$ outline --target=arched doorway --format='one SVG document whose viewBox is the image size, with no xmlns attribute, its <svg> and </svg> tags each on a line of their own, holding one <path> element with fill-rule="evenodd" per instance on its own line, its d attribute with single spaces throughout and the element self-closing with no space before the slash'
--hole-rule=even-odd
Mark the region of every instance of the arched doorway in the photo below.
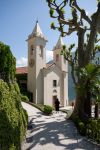
<svg viewBox="0 0 100 150">
<path fill-rule="evenodd" d="M 55 88 L 53 91 L 53 97 L 52 102 L 52 106 L 55 106 L 55 101 L 57 98 L 57 90 Z"/>
</svg>

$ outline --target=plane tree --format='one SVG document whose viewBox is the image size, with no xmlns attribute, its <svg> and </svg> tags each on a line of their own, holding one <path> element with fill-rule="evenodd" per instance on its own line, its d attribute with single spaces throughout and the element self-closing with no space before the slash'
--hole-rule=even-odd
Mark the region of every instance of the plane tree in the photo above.
<svg viewBox="0 0 100 150">
<path fill-rule="evenodd" d="M 56 21 L 51 23 L 51 28 L 60 32 L 62 37 L 68 36 L 75 32 L 77 36 L 77 47 L 75 47 L 75 44 L 71 44 L 67 49 L 65 45 L 64 44 L 61 54 L 63 54 L 65 58 L 69 63 L 71 66 L 72 70 L 71 72 L 73 80 L 77 90 L 76 91 L 76 97 L 75 106 L 74 110 L 73 115 L 77 115 L 81 118 L 86 114 L 89 118 L 91 115 L 91 95 L 90 88 L 91 90 L 90 84 L 91 82 L 92 76 L 92 72 L 90 72 L 91 76 L 91 78 L 87 78 L 86 82 L 84 82 L 85 77 L 84 72 L 85 74 L 84 69 L 86 70 L 87 65 L 91 69 L 92 64 L 89 66 L 90 63 L 95 63 L 95 67 L 96 75 L 97 77 L 97 71 L 99 74 L 99 67 L 100 69 L 99 62 L 100 64 L 99 56 L 96 60 L 95 57 L 96 55 L 97 57 L 97 53 L 100 52 L 100 46 L 98 45 L 100 40 L 98 34 L 99 36 L 100 30 L 100 0 L 96 1 L 97 5 L 97 8 L 95 12 L 90 16 L 87 14 L 87 10 L 85 10 L 79 6 L 79 4 L 78 0 L 58 0 L 60 1 L 54 0 L 47 0 L 48 5 L 50 9 L 50 16 L 56 20 L 58 21 Z M 84 94 L 84 92 L 80 92 L 82 85 L 86 88 Z M 75 53 L 74 57 L 73 57 L 71 52 L 73 48 L 75 49 Z M 67 16 L 67 11 L 71 11 L 71 15 Z M 95 72 L 93 72 L 94 74 L 95 76 Z M 68 9 L 66 8 L 69 7 Z"/>
</svg>

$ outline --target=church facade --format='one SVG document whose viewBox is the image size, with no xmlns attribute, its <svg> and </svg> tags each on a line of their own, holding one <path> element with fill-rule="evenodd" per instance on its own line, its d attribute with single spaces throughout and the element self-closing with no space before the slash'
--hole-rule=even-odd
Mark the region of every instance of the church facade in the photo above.
<svg viewBox="0 0 100 150">
<path fill-rule="evenodd" d="M 42 32 L 38 23 L 37 21 L 36 24 L 34 28 L 32 33 L 29 35 L 27 40 L 28 46 L 28 57 L 27 76 L 27 90 L 32 93 L 32 98 L 34 103 L 40 103 L 53 106 L 56 98 L 58 98 L 61 106 L 65 106 L 68 105 L 68 63 L 64 58 L 62 55 L 60 55 L 63 44 L 64 45 L 61 37 L 59 37 L 59 38 L 56 45 L 53 49 L 53 60 L 47 63 L 46 62 L 46 46 L 47 40 Z"/>
</svg>

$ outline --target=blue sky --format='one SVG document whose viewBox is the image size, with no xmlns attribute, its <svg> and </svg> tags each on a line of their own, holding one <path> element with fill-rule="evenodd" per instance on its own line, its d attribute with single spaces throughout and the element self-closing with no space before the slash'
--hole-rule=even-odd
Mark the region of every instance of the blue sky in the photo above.
<svg viewBox="0 0 100 150">
<path fill-rule="evenodd" d="M 55 45 L 57 41 L 59 36 L 59 32 L 58 31 L 54 31 L 50 29 L 50 22 L 52 22 L 54 20 L 49 17 L 49 9 L 47 5 L 46 0 L 0 0 L 0 41 L 4 42 L 6 44 L 10 45 L 13 55 L 16 57 L 17 61 L 17 65 L 25 65 L 27 60 L 27 44 L 26 40 L 28 36 L 32 31 L 35 25 L 37 18 L 38 20 L 42 31 L 47 38 L 48 40 L 46 47 L 47 50 L 52 50 L 52 49 Z M 83 8 L 86 8 L 87 13 L 90 15 L 96 8 L 96 0 L 82 0 L 80 1 L 78 0 Z M 72 36 L 68 37 L 64 39 L 64 42 L 68 45 L 71 43 L 76 42 L 76 38 L 75 34 Z M 47 58 L 48 60 L 51 58 L 52 54 L 50 51 L 47 51 Z"/>
</svg>

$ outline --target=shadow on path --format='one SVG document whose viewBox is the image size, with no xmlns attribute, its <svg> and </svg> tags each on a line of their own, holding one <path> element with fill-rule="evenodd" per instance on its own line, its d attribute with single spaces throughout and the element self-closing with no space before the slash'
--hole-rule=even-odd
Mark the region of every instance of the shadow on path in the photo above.
<svg viewBox="0 0 100 150">
<path fill-rule="evenodd" d="M 26 136 L 26 141 L 23 149 L 21 150 L 99 150 L 100 148 L 93 144 L 89 142 L 84 138 L 80 136 L 77 132 L 76 128 L 73 123 L 69 120 L 66 120 L 63 115 L 63 113 L 56 116 L 44 116 L 41 114 L 36 113 L 30 120 L 30 124 L 31 128 L 28 128 L 28 136 Z M 38 116 L 39 114 L 39 118 Z"/>
</svg>

